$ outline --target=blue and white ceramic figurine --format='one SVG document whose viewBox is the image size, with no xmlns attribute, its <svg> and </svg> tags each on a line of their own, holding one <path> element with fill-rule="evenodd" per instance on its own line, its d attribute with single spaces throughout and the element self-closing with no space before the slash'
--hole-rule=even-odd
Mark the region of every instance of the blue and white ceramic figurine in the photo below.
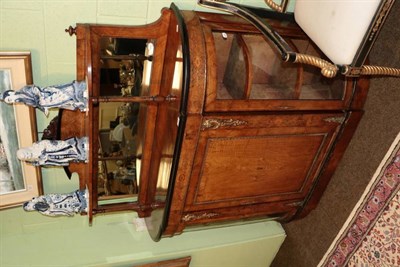
<svg viewBox="0 0 400 267">
<path fill-rule="evenodd" d="M 88 146 L 88 138 L 86 137 L 78 138 L 74 137 L 64 140 L 43 140 L 36 142 L 35 141 L 31 147 L 22 148 L 17 151 L 17 155 L 18 159 L 28 162 L 35 166 L 68 166 L 70 162 L 87 162 Z"/>
<path fill-rule="evenodd" d="M 4 92 L 2 96 L 0 96 L 1 100 L 8 104 L 21 103 L 37 108 L 44 112 L 47 116 L 49 108 L 57 108 L 73 110 L 78 109 L 82 111 L 86 111 L 87 107 L 88 96 L 86 82 L 84 81 L 74 81 L 71 83 L 54 86 L 50 86 L 42 88 L 34 85 L 28 85 L 17 91 L 9 90 Z"/>
<path fill-rule="evenodd" d="M 75 213 L 87 212 L 88 208 L 88 189 L 84 190 L 77 190 L 71 193 L 63 194 L 50 194 L 39 196 L 34 198 L 30 201 L 24 203 L 22 208 L 26 211 L 37 211 L 44 215 L 49 216 L 74 216 Z"/>
</svg>

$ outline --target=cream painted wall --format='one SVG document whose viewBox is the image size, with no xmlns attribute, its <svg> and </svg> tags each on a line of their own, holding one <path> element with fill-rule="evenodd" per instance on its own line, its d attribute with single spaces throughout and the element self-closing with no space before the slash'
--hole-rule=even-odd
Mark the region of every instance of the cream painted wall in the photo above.
<svg viewBox="0 0 400 267">
<path fill-rule="evenodd" d="M 136 232 L 133 222 L 137 216 L 133 213 L 113 214 L 95 217 L 93 226 L 89 228 L 86 216 L 76 216 L 72 218 L 48 218 L 36 213 L 26 213 L 19 208 L 0 211 L 0 266 L 107 266 L 124 266 L 144 261 L 190 255 L 194 256 L 191 266 L 213 266 L 268 266 L 284 239 L 285 234 L 281 226 L 276 222 L 261 223 L 233 228 L 222 228 L 209 231 L 186 233 L 180 236 L 154 243 L 145 232 Z M 65 27 L 78 23 L 139 24 L 150 23 L 158 18 L 162 7 L 168 7 L 171 1 L 157 0 L 140 1 L 126 0 L 0 0 L 0 50 L 7 51 L 29 50 L 32 54 L 33 76 L 35 85 L 44 86 L 69 82 L 75 79 L 76 58 L 75 39 L 64 32 Z M 69 181 L 62 170 L 57 168 L 43 168 L 43 182 L 45 193 L 58 192 L 56 193 L 70 192 L 78 188 L 78 177 L 74 176 Z M 39 111 L 37 115 L 39 132 L 43 131 L 56 112 L 52 112 L 47 118 Z M 182 9 L 200 9 L 194 0 L 179 0 L 174 2 Z M 242 0 L 248 4 L 264 6 L 263 0 Z"/>
</svg>

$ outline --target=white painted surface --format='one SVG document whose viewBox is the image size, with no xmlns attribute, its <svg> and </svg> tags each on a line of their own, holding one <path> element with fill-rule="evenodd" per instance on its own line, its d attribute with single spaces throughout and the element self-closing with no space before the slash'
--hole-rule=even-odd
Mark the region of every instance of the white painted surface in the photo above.
<svg viewBox="0 0 400 267">
<path fill-rule="evenodd" d="M 295 6 L 295 17 L 296 21 L 305 32 L 317 45 L 325 54 L 330 60 L 336 64 L 350 64 L 354 57 L 370 24 L 381 0 L 297 0 Z"/>
</svg>

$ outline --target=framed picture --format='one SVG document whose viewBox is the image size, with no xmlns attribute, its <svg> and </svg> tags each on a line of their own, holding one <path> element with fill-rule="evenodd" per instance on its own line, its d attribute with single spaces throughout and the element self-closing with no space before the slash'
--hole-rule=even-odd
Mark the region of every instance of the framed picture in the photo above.
<svg viewBox="0 0 400 267">
<path fill-rule="evenodd" d="M 36 118 L 34 108 L 23 105 L 11 105 L 1 102 L 0 105 L 0 209 L 18 205 L 42 193 L 40 169 L 21 161 L 17 159 L 16 154 L 17 150 L 21 147 L 27 147 L 37 140 Z M 0 52 L 0 92 L 1 96 L 6 90 L 19 90 L 24 86 L 33 83 L 32 78 L 31 56 L 30 52 Z"/>
</svg>

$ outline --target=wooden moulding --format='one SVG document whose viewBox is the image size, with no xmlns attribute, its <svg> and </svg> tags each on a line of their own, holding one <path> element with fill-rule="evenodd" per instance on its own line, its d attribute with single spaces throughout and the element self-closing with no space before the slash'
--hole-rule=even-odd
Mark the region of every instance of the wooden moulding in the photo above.
<svg viewBox="0 0 400 267">
<path fill-rule="evenodd" d="M 341 159 L 342 158 L 347 147 L 350 142 L 361 119 L 364 111 L 351 111 L 342 128 L 342 131 L 340 132 L 336 142 L 333 146 L 330 152 L 330 156 L 325 163 L 321 172 L 309 194 L 304 206 L 296 215 L 296 219 L 302 218 L 309 214 L 313 209 L 315 209 L 321 198 Z"/>
<path fill-rule="evenodd" d="M 198 17 L 195 12 L 191 11 L 182 11 L 188 34 L 188 41 L 190 48 L 190 84 L 187 108 L 187 114 L 185 130 L 183 138 L 179 163 L 179 168 L 176 175 L 173 195 L 170 207 L 170 211 L 166 228 L 163 234 L 164 236 L 173 235 L 182 230 L 181 219 L 182 213 L 185 203 L 185 198 L 188 188 L 188 184 L 193 162 L 193 151 L 197 144 L 198 140 L 198 129 L 200 128 L 203 109 L 206 85 L 206 59 L 204 56 L 206 53 L 205 42 L 202 28 Z"/>
<path fill-rule="evenodd" d="M 181 258 L 168 260 L 151 263 L 143 264 L 139 265 L 135 265 L 132 267 L 189 267 L 191 261 L 191 257 L 189 256 L 187 257 Z"/>
</svg>

